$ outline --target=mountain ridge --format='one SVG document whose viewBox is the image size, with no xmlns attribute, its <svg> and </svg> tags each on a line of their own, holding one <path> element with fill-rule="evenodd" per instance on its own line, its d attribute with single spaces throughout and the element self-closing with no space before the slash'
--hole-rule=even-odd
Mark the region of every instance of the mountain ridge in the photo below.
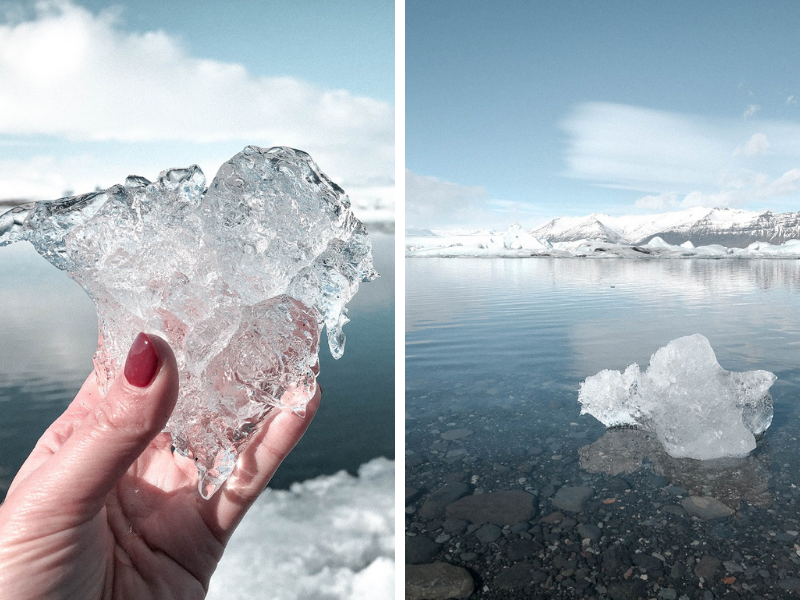
<svg viewBox="0 0 800 600">
<path fill-rule="evenodd" d="M 582 217 L 559 217 L 528 232 L 533 236 L 551 243 L 593 239 L 611 243 L 642 245 L 657 236 L 669 244 L 678 245 L 689 241 L 696 246 L 718 244 L 728 247 L 744 248 L 754 242 L 766 242 L 772 244 L 780 244 L 791 239 L 800 239 L 800 212 L 776 213 L 769 211 L 759 212 L 728 208 L 695 207 L 681 211 L 648 215 L 632 215 L 617 217 L 595 213 Z"/>
</svg>

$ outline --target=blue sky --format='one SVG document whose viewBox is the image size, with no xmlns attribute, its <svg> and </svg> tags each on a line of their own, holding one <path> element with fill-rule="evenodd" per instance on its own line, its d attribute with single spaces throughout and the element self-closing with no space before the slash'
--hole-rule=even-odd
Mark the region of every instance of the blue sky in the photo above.
<svg viewBox="0 0 800 600">
<path fill-rule="evenodd" d="M 507 226 L 516 220 L 528 228 L 557 216 L 603 212 L 615 215 L 670 211 L 697 205 L 780 211 L 800 211 L 800 35 L 800 2 L 709 1 L 501 2 L 407 0 L 406 5 L 406 219 L 409 227 Z"/>
<path fill-rule="evenodd" d="M 41 2 L 0 2 L 0 198 L 47 199 L 113 185 L 133 173 L 153 179 L 165 168 L 200 164 L 210 181 L 220 164 L 247 145 L 289 145 L 309 151 L 325 172 L 346 189 L 355 203 L 393 202 L 394 162 L 394 2 L 390 0 L 319 1 L 307 3 L 234 0 L 230 2 L 66 0 L 48 0 Z"/>
</svg>

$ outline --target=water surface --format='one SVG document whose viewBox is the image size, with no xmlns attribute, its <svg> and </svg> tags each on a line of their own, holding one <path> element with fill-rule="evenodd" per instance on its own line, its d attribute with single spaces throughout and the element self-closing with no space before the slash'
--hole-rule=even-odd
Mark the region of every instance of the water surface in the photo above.
<svg viewBox="0 0 800 600">
<path fill-rule="evenodd" d="M 713 589 L 714 598 L 733 592 L 744 597 L 782 598 L 800 578 L 800 521 L 800 260 L 587 260 L 563 258 L 513 259 L 417 259 L 406 260 L 406 479 L 413 495 L 407 514 L 407 546 L 420 560 L 448 562 L 469 569 L 477 583 L 476 598 L 532 597 L 577 598 L 605 597 L 611 587 L 646 587 L 646 597 L 657 597 L 661 588 L 671 588 L 694 599 Z M 712 463 L 672 459 L 649 436 L 629 431 L 609 432 L 590 415 L 581 416 L 577 398 L 580 382 L 603 369 L 623 369 L 635 361 L 644 369 L 653 353 L 673 339 L 698 332 L 707 337 L 724 369 L 739 371 L 765 368 L 779 377 L 771 389 L 776 410 L 773 424 L 750 458 Z M 498 539 L 483 544 L 473 530 L 419 512 L 431 492 L 458 482 L 468 484 L 470 495 L 522 489 L 535 496 L 536 517 L 504 530 Z M 682 504 L 690 496 L 715 497 L 735 511 L 729 518 L 706 520 L 688 514 Z M 591 488 L 592 493 L 579 512 L 557 516 L 556 491 L 569 486 Z M 602 536 L 585 546 L 576 526 L 599 525 Z M 701 562 L 718 566 L 702 582 L 695 568 Z M 515 584 L 512 566 L 529 569 Z M 436 544 L 418 542 L 424 536 Z"/>
</svg>

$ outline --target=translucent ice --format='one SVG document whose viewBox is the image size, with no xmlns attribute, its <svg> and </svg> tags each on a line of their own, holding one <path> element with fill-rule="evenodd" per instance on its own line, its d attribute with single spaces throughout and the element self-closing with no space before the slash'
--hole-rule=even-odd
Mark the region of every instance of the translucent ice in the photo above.
<svg viewBox="0 0 800 600">
<path fill-rule="evenodd" d="M 342 328 L 347 321 L 345 305 L 363 282 L 374 278 L 370 241 L 362 224 L 352 213 L 347 195 L 324 175 L 305 152 L 282 147 L 266 149 L 250 146 L 223 164 L 209 188 L 198 166 L 164 171 L 154 183 L 136 175 L 106 190 L 60 200 L 22 205 L 0 216 L 0 245 L 29 240 L 40 254 L 79 282 L 96 304 L 99 320 L 99 344 L 94 358 L 96 378 L 104 394 L 117 376 L 133 338 L 141 331 L 157 333 L 169 341 L 179 362 L 181 393 L 176 410 L 167 426 L 177 451 L 196 460 L 201 495 L 209 498 L 231 473 L 242 445 L 271 407 L 287 407 L 301 414 L 316 390 L 315 373 L 321 328 L 325 325 L 330 349 L 336 359 L 342 355 L 345 339 Z"/>
<path fill-rule="evenodd" d="M 591 414 L 608 427 L 629 426 L 653 431 L 671 456 L 705 460 L 730 456 L 744 456 L 756 447 L 756 438 L 764 433 L 772 422 L 773 406 L 769 389 L 777 377 L 768 371 L 728 372 L 719 365 L 708 340 L 700 334 L 675 339 L 653 355 L 647 370 L 643 374 L 635 362 L 624 371 L 604 370 L 581 383 L 578 401 L 582 404 L 581 414 Z"/>
<path fill-rule="evenodd" d="M 711 496 L 730 507 L 737 507 L 741 500 L 756 506 L 769 506 L 774 499 L 770 490 L 770 453 L 755 453 L 747 456 L 729 457 L 701 461 L 688 458 L 675 458 L 666 453 L 664 447 L 655 434 L 647 431 L 624 428 L 608 429 L 604 435 L 591 444 L 582 447 L 578 450 L 580 466 L 591 473 L 605 473 L 609 475 L 651 471 L 664 477 L 669 483 L 686 491 L 688 495 Z"/>
</svg>

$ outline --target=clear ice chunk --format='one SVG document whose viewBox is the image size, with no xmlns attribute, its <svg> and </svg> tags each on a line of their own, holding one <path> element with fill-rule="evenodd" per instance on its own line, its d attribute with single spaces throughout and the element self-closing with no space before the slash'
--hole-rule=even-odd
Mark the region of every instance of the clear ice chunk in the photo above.
<svg viewBox="0 0 800 600">
<path fill-rule="evenodd" d="M 268 149 L 249 146 L 221 166 L 210 187 L 198 166 L 164 171 L 154 183 L 140 176 L 129 176 L 124 184 L 81 196 L 22 205 L 0 215 L 0 246 L 26 240 L 42 255 L 77 281 L 95 302 L 99 321 L 99 343 L 94 359 L 96 378 L 104 394 L 115 379 L 139 330 L 159 334 L 173 346 L 180 370 L 180 398 L 167 427 L 177 451 L 196 460 L 201 495 L 208 499 L 228 477 L 245 442 L 272 407 L 287 408 L 302 414 L 316 390 L 315 368 L 322 326 L 326 328 L 329 347 L 335 359 L 344 353 L 346 306 L 362 282 L 375 278 L 370 241 L 361 222 L 353 215 L 347 195 L 320 170 L 307 153 L 282 146 Z"/>
<path fill-rule="evenodd" d="M 643 374 L 635 362 L 624 371 L 606 370 L 586 379 L 581 385 L 578 399 L 582 406 L 581 414 L 591 414 L 609 428 L 627 426 L 654 432 L 670 456 L 703 460 L 746 455 L 756 447 L 756 438 L 761 437 L 772 422 L 773 404 L 769 389 L 777 377 L 768 371 L 728 372 L 720 366 L 708 340 L 700 334 L 675 339 L 652 355 L 648 369 Z"/>
</svg>

